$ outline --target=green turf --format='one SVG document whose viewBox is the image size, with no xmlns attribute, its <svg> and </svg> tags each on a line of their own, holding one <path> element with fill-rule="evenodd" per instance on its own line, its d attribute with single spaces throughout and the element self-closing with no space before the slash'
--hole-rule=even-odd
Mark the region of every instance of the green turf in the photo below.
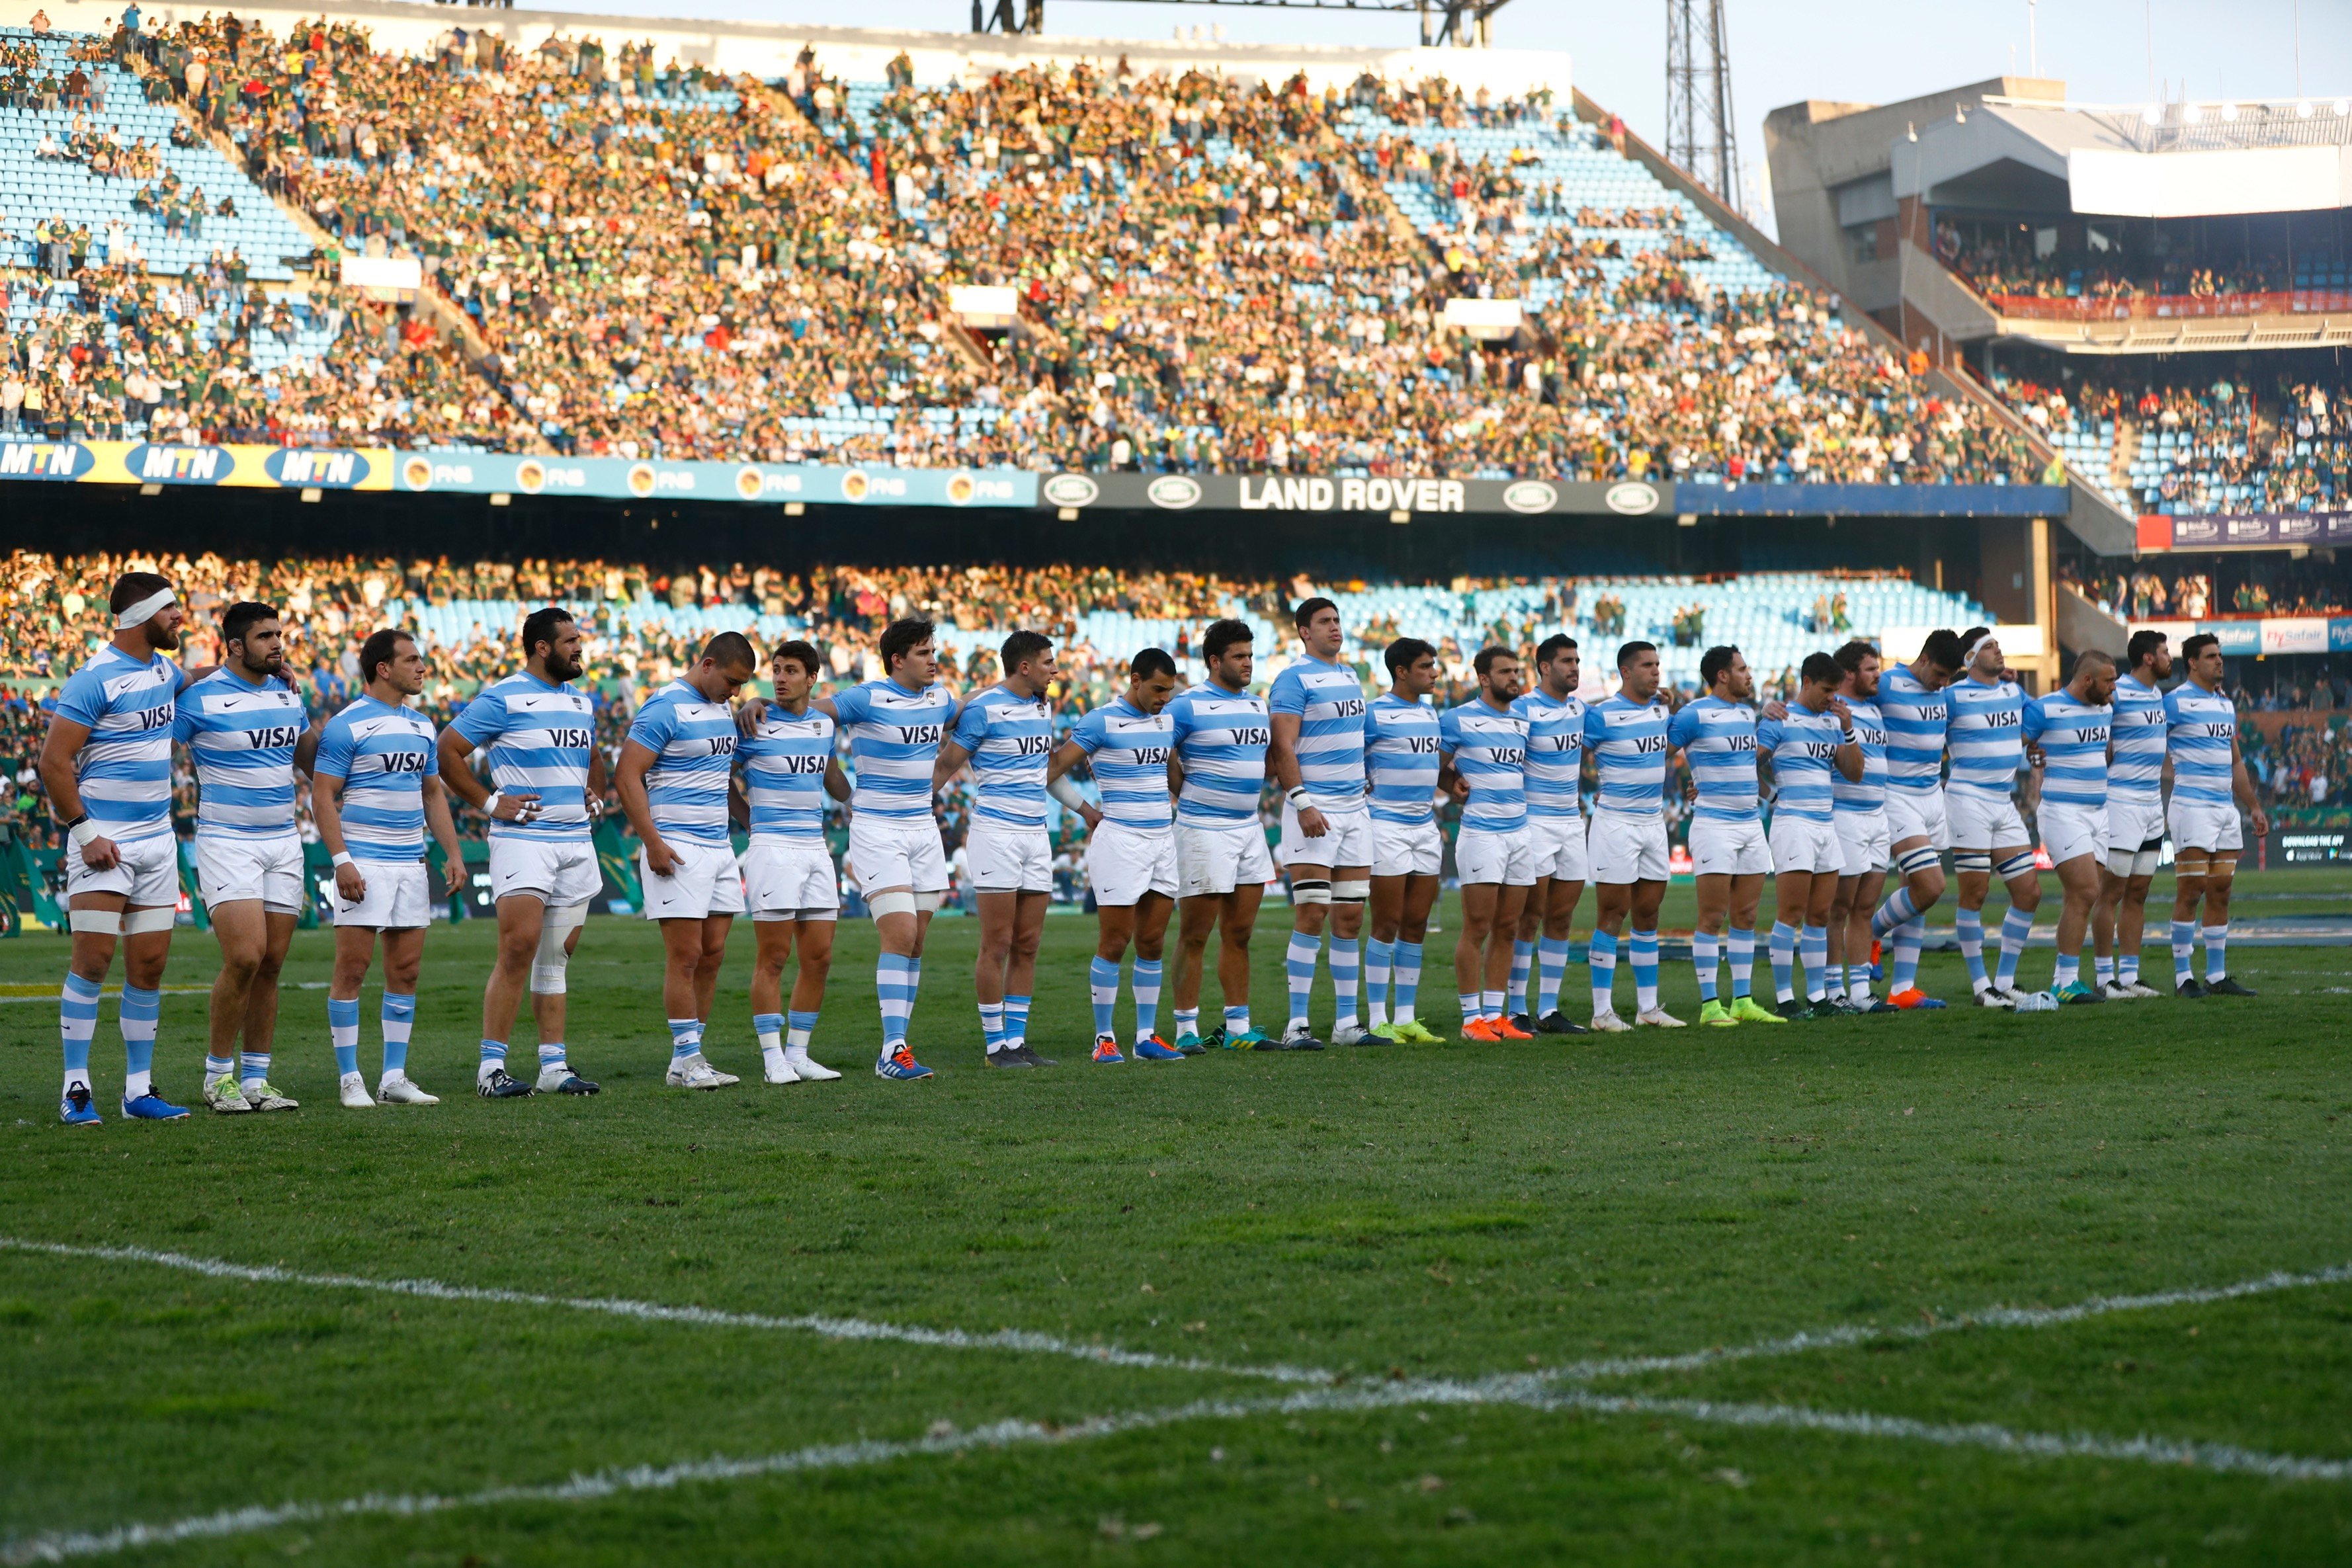
<svg viewBox="0 0 2352 1568">
<path fill-rule="evenodd" d="M 1053 1073 L 983 1073 L 969 1000 L 971 923 L 936 931 L 914 1037 L 939 1080 L 904 1086 L 872 1078 L 871 933 L 847 925 L 817 1054 L 848 1071 L 839 1083 L 692 1096 L 663 1091 L 657 944 L 637 922 L 594 921 L 574 971 L 574 1061 L 607 1086 L 597 1100 L 488 1104 L 468 1095 L 487 929 L 433 934 L 411 1068 L 446 1103 L 356 1113 L 337 1107 L 320 990 L 289 991 L 274 1080 L 306 1103 L 292 1114 L 132 1126 L 111 1113 L 121 1051 L 109 1001 L 97 1051 L 105 1128 L 57 1127 L 54 1008 L 0 1004 L 0 1234 L 359 1275 L 985 1331 L 1008 1326 L 1181 1356 L 1338 1369 L 1384 1386 L 1734 1343 L 1844 1322 L 1919 1325 L 1990 1304 L 2053 1303 L 2352 1263 L 2343 1041 L 2352 1023 L 2352 955 L 2334 948 L 2240 948 L 2232 968 L 2265 993 L 2253 1002 L 2116 1006 L 2032 1019 L 1979 1012 L 1584 1040 L 1085 1066 L 1087 921 L 1050 925 L 1032 1038 L 1067 1064 Z M 493 1563 L 871 1561 L 2343 1562 L 2352 1552 L 2352 1487 L 1635 1415 L 1423 1406 L 1200 1418 L 1125 1435 L 561 1502 L 298 1523 L 139 1553 L 176 1562 Z M 0 1250 L 0 1542 L 278 1502 L 554 1484 L 574 1474 L 1025 1420 L 1054 1422 L 1284 1392 L 1239 1376 L 386 1296 Z M 2352 1285 L 2024 1329 L 1980 1329 L 1605 1382 L 1610 1391 L 2217 1444 L 2309 1458 L 2352 1459 Z M 205 998 L 164 1004 L 161 1087 L 193 1096 Z M 753 1078 L 740 934 L 722 990 L 713 1058 Z M 64 945 L 38 936 L 0 946 L 0 984 L 54 983 Z M 1282 911 L 1270 907 L 1258 942 L 1258 1017 L 1279 1014 Z M 2326 909 L 2343 883 L 2299 871 L 2244 882 Z M 183 934 L 169 983 L 208 979 L 208 939 Z M 288 979 L 323 979 L 326 937 L 304 936 Z M 1444 936 L 1423 996 L 1451 1023 Z M 1930 957 L 1930 988 L 1965 994 L 1958 960 Z M 1688 967 L 1667 967 L 1667 1005 L 1695 1008 Z"/>
</svg>

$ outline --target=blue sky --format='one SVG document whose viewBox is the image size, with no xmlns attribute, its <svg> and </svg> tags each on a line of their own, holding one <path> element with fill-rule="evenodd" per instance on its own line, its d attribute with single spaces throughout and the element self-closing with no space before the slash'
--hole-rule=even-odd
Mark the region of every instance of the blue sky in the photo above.
<svg viewBox="0 0 2352 1568">
<path fill-rule="evenodd" d="M 2026 0 L 1726 0 L 1743 165 L 1764 184 L 1761 123 L 1769 109 L 1809 98 L 1882 102 L 2030 67 Z M 2297 0 L 2041 0 L 2037 26 L 2041 73 L 2063 78 L 2077 100 L 2143 102 L 2152 73 L 2160 91 L 2198 97 L 2287 97 L 2296 92 Z M 1664 0 L 1610 7 L 1552 0 L 1512 0 L 1493 23 L 1496 45 L 1569 51 L 1579 85 L 1654 142 L 1663 141 Z M 1412 16 L 1048 0 L 1050 32 L 1066 36 L 1166 38 L 1176 26 L 1221 24 L 1233 40 L 1412 44 L 1418 30 Z M 961 30 L 969 22 L 969 0 L 862 0 L 853 10 L 792 0 L 590 0 L 582 8 L 646 16 L 717 17 Z M 2300 0 L 2302 91 L 2317 98 L 2352 93 L 2352 2 Z"/>
</svg>

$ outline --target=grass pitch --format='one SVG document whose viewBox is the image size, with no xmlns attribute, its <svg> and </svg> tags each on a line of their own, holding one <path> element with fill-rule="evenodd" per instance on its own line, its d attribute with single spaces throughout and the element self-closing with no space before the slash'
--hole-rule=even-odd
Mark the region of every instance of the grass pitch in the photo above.
<svg viewBox="0 0 2352 1568">
<path fill-rule="evenodd" d="M 2240 946 L 2231 967 L 2264 995 L 2242 1004 L 2150 1002 L 2029 1018 L 1970 1011 L 1766 1029 L 1087 1066 L 1087 919 L 1050 922 L 1032 1034 L 1059 1071 L 984 1074 L 970 1002 L 971 923 L 936 926 L 913 1035 L 933 1082 L 874 1080 L 870 930 L 846 923 L 816 1053 L 847 1074 L 832 1085 L 760 1086 L 742 988 L 751 936 L 740 927 L 709 1051 L 753 1082 L 713 1096 L 666 1092 L 656 939 L 637 921 L 593 921 L 573 969 L 572 1058 L 604 1094 L 491 1105 L 469 1095 L 488 929 L 474 924 L 430 937 L 411 1071 L 444 1104 L 347 1113 L 336 1105 L 321 989 L 288 991 L 274 1080 L 306 1103 L 300 1113 L 151 1126 L 121 1120 L 111 999 L 97 1049 L 103 1129 L 57 1126 L 55 1009 L 40 1000 L 0 1005 L 0 1235 L 25 1242 L 134 1249 L 355 1281 L 338 1286 L 0 1246 L 0 1558 L 114 1550 L 143 1561 L 486 1563 L 943 1562 L 2343 1563 L 2352 1549 L 2352 1282 L 2322 1282 L 1997 1328 L 1955 1322 L 1991 1306 L 2053 1306 L 2332 1270 L 2351 1281 L 2352 953 Z M 740 1314 L 714 1322 L 367 1288 L 399 1279 Z M 2242 878 L 2244 915 L 2343 912 L 2344 881 L 2305 873 Z M 205 999 L 165 1000 L 160 1086 L 193 1100 Z M 780 1321 L 807 1313 L 899 1329 L 1029 1332 L 1017 1344 L 829 1337 Z M 0 986 L 55 986 L 61 940 L 0 944 Z M 1282 911 L 1269 907 L 1257 941 L 1259 1018 L 1279 1016 Z M 206 983 L 210 940 L 182 934 L 168 984 Z M 1437 937 L 1423 995 L 1450 1022 L 1446 936 Z M 299 937 L 289 982 L 325 978 L 325 934 Z M 1930 956 L 1929 988 L 1966 995 L 1958 959 Z M 1687 965 L 1666 967 L 1666 1004 L 1696 1010 Z M 1763 1342 L 1864 1325 L 1808 1350 Z M 183 1523 L 179 1540 L 106 1534 Z M 377 1061 L 371 988 L 362 1065 Z"/>
</svg>

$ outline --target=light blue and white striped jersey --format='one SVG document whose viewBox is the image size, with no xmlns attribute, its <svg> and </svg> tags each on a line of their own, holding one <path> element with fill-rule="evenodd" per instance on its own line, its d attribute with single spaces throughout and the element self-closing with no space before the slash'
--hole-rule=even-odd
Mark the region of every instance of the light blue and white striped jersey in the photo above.
<svg viewBox="0 0 2352 1568">
<path fill-rule="evenodd" d="M 76 777 L 85 810 L 102 836 L 121 842 L 171 833 L 171 756 L 181 668 L 161 653 L 143 664 L 109 644 L 67 680 L 58 696 L 56 713 L 90 731 L 75 761 Z"/>
<path fill-rule="evenodd" d="M 797 716 L 772 701 L 752 733 L 740 739 L 735 755 L 743 761 L 752 842 L 773 842 L 802 849 L 826 850 L 823 823 L 825 801 L 824 777 L 835 752 L 835 720 L 813 706 Z"/>
<path fill-rule="evenodd" d="M 1172 806 L 1168 785 L 1167 763 L 1175 741 L 1173 718 L 1165 707 L 1158 715 L 1147 715 L 1123 695 L 1086 714 L 1069 737 L 1089 758 L 1105 820 L 1122 827 L 1150 832 L 1169 831 L 1172 821 Z"/>
<path fill-rule="evenodd" d="M 271 676 L 257 685 L 224 667 L 190 685 L 178 697 L 173 737 L 189 748 L 200 795 L 195 825 L 198 834 L 258 840 L 287 838 L 296 833 L 294 751 L 309 723 L 301 697 L 283 680 Z"/>
<path fill-rule="evenodd" d="M 2165 698 L 2169 747 L 2173 769 L 2173 799 L 2206 805 L 2227 806 L 2232 805 L 2232 747 L 2236 734 L 2235 708 L 2226 693 L 2208 692 L 2192 681 L 2182 681 Z"/>
<path fill-rule="evenodd" d="M 955 698 L 937 683 L 913 692 L 884 677 L 836 694 L 831 698 L 842 732 L 848 739 L 854 779 L 853 811 L 904 822 L 932 819 L 932 775 L 939 749 L 955 716 Z"/>
<path fill-rule="evenodd" d="M 1927 791 L 1939 789 L 1949 715 L 1948 688 L 1929 690 L 1905 664 L 1888 667 L 1882 679 L 1878 701 L 1887 737 L 1886 765 L 1888 787 L 1893 789 Z"/>
<path fill-rule="evenodd" d="M 978 693 L 966 702 L 953 729 L 953 739 L 970 752 L 974 786 L 973 825 L 1021 831 L 1043 831 L 1046 824 L 1046 772 L 1053 747 L 1052 710 L 1045 699 L 1024 697 L 999 685 Z"/>
<path fill-rule="evenodd" d="M 586 841 L 591 834 L 585 802 L 591 751 L 594 742 L 594 715 L 590 696 L 570 684 L 552 685 L 523 671 L 484 688 L 450 727 L 476 747 L 487 747 L 492 783 L 499 792 L 534 792 L 539 798 L 539 813 L 531 821 L 490 820 L 488 836 L 530 841 Z"/>
<path fill-rule="evenodd" d="M 313 767 L 313 779 L 334 779 L 343 781 L 339 810 L 347 851 L 356 861 L 410 862 L 423 857 L 425 839 L 422 780 L 437 775 L 436 727 L 421 713 L 363 695 L 335 715 L 323 728 Z"/>
<path fill-rule="evenodd" d="M 2113 756 L 2108 769 L 2109 796 L 2151 804 L 2160 799 L 2162 768 L 2168 747 L 2168 724 L 2165 693 L 2127 674 L 2117 679 L 2114 689 L 2112 731 Z"/>
<path fill-rule="evenodd" d="M 1832 711 L 1815 711 L 1794 700 L 1786 704 L 1784 718 L 1764 721 L 1759 727 L 1756 739 L 1758 749 L 1771 753 L 1775 784 L 1774 813 L 1819 821 L 1830 821 L 1833 814 L 1832 779 L 1837 776 L 1834 757 L 1843 743 L 1843 727 Z"/>
<path fill-rule="evenodd" d="M 2023 738 L 2039 746 L 2044 760 L 2042 800 L 2094 808 L 2105 808 L 2108 784 L 2107 751 L 2113 716 L 2112 706 L 2083 704 L 2063 688 L 2031 700 L 2022 723 Z"/>
<path fill-rule="evenodd" d="M 1496 832 L 1514 832 L 1526 827 L 1525 765 L 1528 721 L 1508 709 L 1497 710 L 1480 696 L 1444 710 L 1441 719 L 1441 747 L 1471 789 L 1460 812 L 1463 829 Z"/>
<path fill-rule="evenodd" d="M 1391 692 L 1370 703 L 1362 723 L 1366 766 L 1370 786 L 1370 814 L 1375 821 L 1412 827 L 1433 820 L 1433 800 L 1440 769 L 1441 716 L 1431 703 L 1404 700 Z"/>
<path fill-rule="evenodd" d="M 1669 742 L 1683 751 L 1697 790 L 1693 818 L 1727 822 L 1755 821 L 1760 814 L 1757 756 L 1759 729 L 1756 711 L 1748 706 L 1707 695 L 1693 700 L 1675 712 L 1668 728 Z"/>
<path fill-rule="evenodd" d="M 1664 702 L 1654 697 L 1647 703 L 1634 703 L 1619 693 L 1586 709 L 1585 748 L 1594 756 L 1600 779 L 1597 810 L 1612 813 L 1650 815 L 1662 813 L 1667 776 L 1669 710 Z"/>
<path fill-rule="evenodd" d="M 1297 750 L 1303 785 L 1319 810 L 1351 811 L 1364 808 L 1365 767 L 1363 718 L 1367 706 L 1360 682 L 1352 668 L 1304 654 L 1275 678 L 1267 697 L 1268 713 L 1297 716 L 1302 719 Z"/>
<path fill-rule="evenodd" d="M 1178 799 L 1178 821 L 1191 826 L 1226 828 L 1255 822 L 1265 777 L 1265 755 L 1272 735 L 1265 699 L 1209 682 L 1177 695 L 1169 705 L 1178 758 L 1185 773 Z"/>
<path fill-rule="evenodd" d="M 1969 675 L 1946 690 L 1950 710 L 1947 741 L 1950 756 L 1950 786 L 2004 799 L 2011 794 L 2022 762 L 2021 725 L 2027 698 L 2021 686 L 2012 682 L 1982 683 Z"/>
<path fill-rule="evenodd" d="M 739 738 L 733 714 L 728 704 L 711 701 L 681 678 L 661 688 L 641 706 L 626 736 L 656 755 L 644 779 L 654 826 L 665 840 L 675 838 L 703 844 L 724 845 L 730 841 L 728 812 L 730 776 Z"/>
<path fill-rule="evenodd" d="M 1848 697 L 1847 704 L 1853 731 L 1863 757 L 1863 773 L 1860 780 L 1848 780 L 1842 772 L 1833 772 L 1832 782 L 1833 807 L 1837 812 L 1864 813 L 1884 810 L 1888 786 L 1887 761 L 1888 735 L 1878 705 Z"/>
<path fill-rule="evenodd" d="M 1556 700 L 1539 688 L 1522 695 L 1512 704 L 1512 710 L 1528 723 L 1526 776 L 1527 806 L 1529 818 L 1564 820 L 1580 819 L 1580 783 L 1584 744 L 1585 704 L 1573 695 Z"/>
</svg>

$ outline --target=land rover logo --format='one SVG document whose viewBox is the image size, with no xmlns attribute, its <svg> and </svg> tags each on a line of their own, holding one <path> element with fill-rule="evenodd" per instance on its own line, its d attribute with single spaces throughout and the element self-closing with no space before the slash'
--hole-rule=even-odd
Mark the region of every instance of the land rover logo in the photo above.
<svg viewBox="0 0 2352 1568">
<path fill-rule="evenodd" d="M 649 498 L 655 492 L 656 481 L 656 472 L 650 465 L 639 463 L 628 469 L 625 477 L 626 487 L 635 497 L 641 499 Z"/>
<path fill-rule="evenodd" d="M 1503 494 L 1503 505 L 1512 512 L 1525 514 L 1549 513 L 1558 502 L 1558 492 L 1552 485 L 1540 481 L 1530 480 L 1511 484 Z"/>
<path fill-rule="evenodd" d="M 758 500 L 765 488 L 762 473 L 756 467 L 747 465 L 739 468 L 735 480 L 735 487 L 740 497 L 748 501 Z"/>
<path fill-rule="evenodd" d="M 527 459 L 517 466 L 517 488 L 526 495 L 538 496 L 545 485 L 546 472 L 544 465 L 536 460 Z"/>
<path fill-rule="evenodd" d="M 433 468 L 430 460 L 419 456 L 407 459 L 402 466 L 403 481 L 413 490 L 422 491 L 429 488 L 433 481 Z"/>
<path fill-rule="evenodd" d="M 1098 485 L 1088 476 L 1079 474 L 1059 474 L 1049 478 L 1042 488 L 1045 498 L 1056 507 L 1077 507 L 1092 505 L 1098 497 L 1100 493 Z"/>
<path fill-rule="evenodd" d="M 1645 515 L 1657 509 L 1660 502 L 1659 493 L 1654 486 L 1643 482 L 1630 481 L 1614 485 L 1605 493 L 1604 502 L 1611 510 L 1624 515 Z"/>
<path fill-rule="evenodd" d="M 1182 475 L 1166 475 L 1153 480 L 1147 487 L 1147 497 L 1154 506 L 1169 509 L 1182 509 L 1194 506 L 1201 499 L 1202 488 L 1195 479 Z"/>
</svg>

